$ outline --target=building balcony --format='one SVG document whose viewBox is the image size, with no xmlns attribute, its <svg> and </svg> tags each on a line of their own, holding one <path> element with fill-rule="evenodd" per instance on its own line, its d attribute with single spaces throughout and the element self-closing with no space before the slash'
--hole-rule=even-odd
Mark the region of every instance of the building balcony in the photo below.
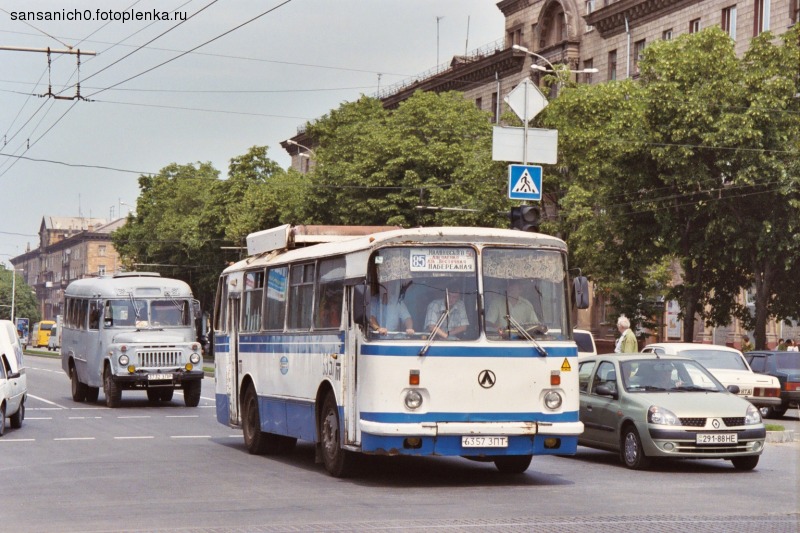
<svg viewBox="0 0 800 533">
<path fill-rule="evenodd" d="M 625 32 L 626 22 L 626 15 L 629 26 L 636 26 L 651 21 L 692 4 L 699 3 L 699 0 L 621 0 L 614 2 L 603 2 L 603 0 L 596 0 L 595 9 L 592 13 L 584 17 L 586 24 L 594 27 L 604 38 Z"/>
</svg>

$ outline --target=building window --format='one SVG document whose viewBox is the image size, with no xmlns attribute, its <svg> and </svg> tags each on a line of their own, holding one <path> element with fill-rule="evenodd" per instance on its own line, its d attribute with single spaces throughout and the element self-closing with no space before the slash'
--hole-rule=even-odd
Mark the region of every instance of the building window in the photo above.
<svg viewBox="0 0 800 533">
<path fill-rule="evenodd" d="M 662 32 L 662 40 L 668 41 L 672 40 L 673 36 L 673 29 L 671 28 Z"/>
<path fill-rule="evenodd" d="M 103 257 L 107 256 L 106 255 L 106 245 L 99 245 L 98 248 L 98 256 Z"/>
<path fill-rule="evenodd" d="M 633 75 L 638 77 L 639 73 L 639 62 L 642 57 L 643 52 L 645 47 L 645 40 L 642 40 L 635 42 L 634 46 L 633 61 Z"/>
<path fill-rule="evenodd" d="M 754 36 L 757 36 L 763 32 L 769 31 L 770 27 L 770 22 L 771 0 L 755 0 L 754 13 Z"/>
<path fill-rule="evenodd" d="M 617 50 L 611 50 L 608 55 L 608 81 L 617 80 Z"/>
<path fill-rule="evenodd" d="M 592 58 L 585 60 L 583 63 L 583 68 L 587 70 L 593 68 L 593 59 Z M 584 82 L 588 84 L 591 84 L 593 80 L 592 79 L 592 72 L 588 72 L 584 74 Z"/>
<path fill-rule="evenodd" d="M 585 15 L 587 16 L 594 12 L 595 0 L 586 0 L 585 5 Z M 587 33 L 588 32 L 593 30 L 593 26 L 587 24 L 586 29 Z"/>
<path fill-rule="evenodd" d="M 522 45 L 522 28 L 516 28 L 508 32 L 508 37 L 510 46 L 517 45 Z"/>
<path fill-rule="evenodd" d="M 482 98 L 477 98 L 475 101 L 477 109 L 482 110 Z"/>
<path fill-rule="evenodd" d="M 102 276 L 106 274 L 106 266 L 104 265 L 99 265 L 98 268 L 98 275 Z"/>
<path fill-rule="evenodd" d="M 792 23 L 796 23 L 800 22 L 800 0 L 792 0 L 791 11 L 791 19 Z"/>
<path fill-rule="evenodd" d="M 722 18 L 721 25 L 723 30 L 734 40 L 736 39 L 736 18 L 737 12 L 735 5 L 722 9 Z"/>
<path fill-rule="evenodd" d="M 699 18 L 697 19 L 691 20 L 689 24 L 689 33 L 691 34 L 696 33 L 700 31 L 700 20 Z"/>
<path fill-rule="evenodd" d="M 492 123 L 499 123 L 499 111 L 498 106 L 499 100 L 497 92 L 493 92 L 492 95 L 492 110 L 491 108 L 493 118 Z"/>
</svg>

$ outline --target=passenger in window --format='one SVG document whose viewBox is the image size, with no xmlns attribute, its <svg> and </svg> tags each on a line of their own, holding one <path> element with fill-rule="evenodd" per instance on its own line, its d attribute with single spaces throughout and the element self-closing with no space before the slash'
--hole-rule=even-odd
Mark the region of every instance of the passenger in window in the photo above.
<svg viewBox="0 0 800 533">
<path fill-rule="evenodd" d="M 447 288 L 447 296 L 440 299 L 434 300 L 428 305 L 425 320 L 426 328 L 434 335 L 443 339 L 456 338 L 468 328 L 469 324 L 465 306 L 457 287 L 453 286 Z M 445 314 L 449 307 L 449 313 Z M 444 302 L 447 297 L 447 304 Z"/>
<path fill-rule="evenodd" d="M 488 328 L 493 328 L 501 335 L 505 334 L 508 324 L 505 316 L 510 314 L 517 322 L 523 325 L 539 324 L 539 320 L 532 303 L 522 295 L 525 284 L 524 280 L 518 279 L 513 279 L 508 282 L 507 290 L 504 293 L 499 295 L 495 294 L 490 303 L 485 316 Z"/>
<path fill-rule="evenodd" d="M 384 285 L 380 285 L 378 294 L 373 296 L 370 305 L 370 316 L 369 320 L 371 330 L 379 335 L 386 335 L 390 333 L 403 332 L 409 335 L 414 335 L 413 320 L 399 293 L 397 282 L 388 282 Z"/>
<path fill-rule="evenodd" d="M 341 288 L 337 289 L 332 287 L 327 287 L 324 292 L 320 307 L 320 327 L 327 328 L 339 327 L 341 323 L 341 317 L 342 295 Z"/>
</svg>

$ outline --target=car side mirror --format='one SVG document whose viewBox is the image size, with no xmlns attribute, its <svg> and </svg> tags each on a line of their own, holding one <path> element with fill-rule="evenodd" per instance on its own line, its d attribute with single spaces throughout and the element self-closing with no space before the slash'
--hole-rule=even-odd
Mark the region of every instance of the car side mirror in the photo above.
<svg viewBox="0 0 800 533">
<path fill-rule="evenodd" d="M 595 388 L 595 392 L 600 395 L 606 396 L 610 396 L 615 399 L 619 398 L 616 390 L 612 390 L 608 385 L 604 384 L 603 385 L 599 385 Z"/>
<path fill-rule="evenodd" d="M 20 377 L 22 373 L 18 372 L 9 372 L 8 374 L 8 378 L 11 379 L 15 379 Z"/>
<path fill-rule="evenodd" d="M 739 394 L 740 390 L 741 389 L 737 386 L 739 385 L 732 384 L 727 386 L 727 390 L 733 394 Z"/>
</svg>

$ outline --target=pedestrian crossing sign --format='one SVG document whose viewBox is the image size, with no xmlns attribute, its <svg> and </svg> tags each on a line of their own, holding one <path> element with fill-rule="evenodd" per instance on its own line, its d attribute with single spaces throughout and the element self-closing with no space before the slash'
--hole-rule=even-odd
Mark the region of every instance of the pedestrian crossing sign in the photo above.
<svg viewBox="0 0 800 533">
<path fill-rule="evenodd" d="M 542 197 L 542 167 L 535 165 L 517 165 L 513 164 L 509 166 L 509 181 L 508 198 L 514 200 L 527 200 L 540 201 Z"/>
</svg>

